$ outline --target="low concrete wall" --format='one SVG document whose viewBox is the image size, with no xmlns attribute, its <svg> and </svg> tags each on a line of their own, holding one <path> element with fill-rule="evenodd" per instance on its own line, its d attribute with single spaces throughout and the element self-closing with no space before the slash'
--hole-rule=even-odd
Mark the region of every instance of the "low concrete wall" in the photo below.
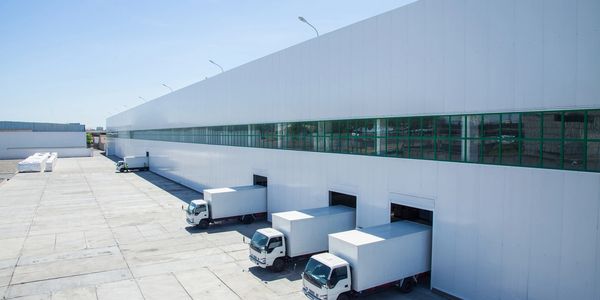
<svg viewBox="0 0 600 300">
<path fill-rule="evenodd" d="M 80 157 L 92 155 L 92 149 L 87 148 L 86 141 L 85 132 L 0 132 L 0 159 L 20 159 L 25 158 L 37 152 L 57 152 L 60 157 Z"/>
</svg>

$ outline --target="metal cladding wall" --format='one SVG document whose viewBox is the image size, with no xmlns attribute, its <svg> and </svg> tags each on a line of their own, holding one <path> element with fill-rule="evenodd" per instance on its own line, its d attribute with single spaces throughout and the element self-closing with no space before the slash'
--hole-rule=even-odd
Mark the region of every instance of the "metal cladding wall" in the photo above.
<svg viewBox="0 0 600 300">
<path fill-rule="evenodd" d="M 595 0 L 529 1 L 494 1 L 422 0 L 278 52 L 139 106 L 106 120 L 109 130 L 125 130 L 370 117 L 589 108 L 600 108 L 600 2 Z M 600 173 L 596 173 L 321 153 L 123 139 L 113 139 L 111 147 L 117 155 L 142 155 L 149 150 L 153 171 L 197 189 L 252 184 L 252 174 L 265 175 L 269 178 L 268 207 L 270 212 L 316 207 L 328 205 L 328 190 L 357 195 L 357 227 L 389 223 L 390 200 L 434 209 L 432 269 L 432 287 L 465 299 L 600 299 Z"/>
<path fill-rule="evenodd" d="M 18 159 L 25 158 L 37 152 L 57 152 L 60 157 L 71 157 L 90 156 L 92 151 L 86 147 L 86 132 L 36 132 L 26 131 L 0 132 L 0 159 Z"/>
</svg>

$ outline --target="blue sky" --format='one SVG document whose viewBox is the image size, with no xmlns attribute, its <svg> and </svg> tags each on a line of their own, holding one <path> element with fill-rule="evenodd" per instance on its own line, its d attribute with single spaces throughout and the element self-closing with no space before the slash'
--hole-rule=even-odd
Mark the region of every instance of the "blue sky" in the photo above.
<svg viewBox="0 0 600 300">
<path fill-rule="evenodd" d="M 1 0 L 0 6 L 0 120 L 54 122 L 80 122 L 89 127 L 104 126 L 106 117 L 143 103 L 140 97 L 150 100 L 170 92 L 162 83 L 178 89 L 221 72 L 207 60 L 213 59 L 227 70 L 314 37 L 315 33 L 310 27 L 298 21 L 297 16 L 303 16 L 323 34 L 400 6 L 410 0 L 289 0 L 230 0 L 127 1 L 107 0 L 55 0 L 51 1 Z"/>
</svg>

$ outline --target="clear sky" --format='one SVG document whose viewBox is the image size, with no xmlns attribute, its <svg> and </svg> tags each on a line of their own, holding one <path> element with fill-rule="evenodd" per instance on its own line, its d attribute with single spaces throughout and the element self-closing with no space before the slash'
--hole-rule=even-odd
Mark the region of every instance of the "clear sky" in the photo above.
<svg viewBox="0 0 600 300">
<path fill-rule="evenodd" d="M 162 83 L 177 90 L 221 71 L 207 61 L 211 58 L 227 70 L 314 37 L 314 31 L 296 18 L 302 15 L 323 34 L 392 9 L 412 1 L 406 0 L 203 0 L 154 1 L 128 0 L 37 0 L 0 0 L 0 120 L 52 122 L 80 122 L 91 128 L 104 125 L 107 117 L 142 103 L 141 97 L 150 100 L 170 92 Z"/>
</svg>

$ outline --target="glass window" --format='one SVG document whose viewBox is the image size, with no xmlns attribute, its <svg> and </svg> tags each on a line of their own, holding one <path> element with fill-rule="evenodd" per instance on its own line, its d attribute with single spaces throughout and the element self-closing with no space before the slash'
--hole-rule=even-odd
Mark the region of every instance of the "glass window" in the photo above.
<svg viewBox="0 0 600 300">
<path fill-rule="evenodd" d="M 453 161 L 463 161 L 463 154 L 462 147 L 463 141 L 461 140 L 451 140 L 450 143 L 450 160 Z"/>
<path fill-rule="evenodd" d="M 423 146 L 423 158 L 426 159 L 435 159 L 434 142 L 434 141 L 435 140 L 427 138 L 429 139 L 424 139 L 422 140 Z"/>
<path fill-rule="evenodd" d="M 409 133 L 411 137 L 421 137 L 422 135 L 421 122 L 421 118 L 419 117 L 413 117 L 409 119 L 409 127 L 410 133 Z"/>
<path fill-rule="evenodd" d="M 543 139 L 562 139 L 562 112 L 547 112 L 543 114 Z"/>
<path fill-rule="evenodd" d="M 411 138 L 409 142 L 409 157 L 412 158 L 422 158 L 422 143 L 420 138 Z"/>
<path fill-rule="evenodd" d="M 461 138 L 462 136 L 463 125 L 464 117 L 462 116 L 451 116 L 450 119 L 450 136 L 454 138 Z"/>
<path fill-rule="evenodd" d="M 483 118 L 484 123 L 483 126 L 483 136 L 486 137 L 498 137 L 500 132 L 500 115 L 498 114 L 491 114 L 489 115 L 484 115 Z"/>
<path fill-rule="evenodd" d="M 468 138 L 477 138 L 481 136 L 481 131 L 482 125 L 481 127 L 482 121 L 482 116 L 478 115 L 471 115 L 467 117 L 468 126 L 467 127 L 467 134 L 466 134 Z"/>
<path fill-rule="evenodd" d="M 440 137 L 448 137 L 450 133 L 450 128 L 449 117 L 447 116 L 440 116 L 436 118 L 436 127 L 437 136 Z"/>
<path fill-rule="evenodd" d="M 522 136 L 525 138 L 541 138 L 541 113 L 523 113 L 522 116 Z"/>
<path fill-rule="evenodd" d="M 448 139 L 438 139 L 437 141 L 436 148 L 436 152 L 437 160 L 450 160 L 450 143 Z"/>
<path fill-rule="evenodd" d="M 503 138 L 501 144 L 502 161 L 501 159 L 502 164 L 512 165 L 516 165 L 520 163 L 519 158 L 520 143 L 517 139 L 513 138 L 511 139 L 507 138 Z"/>
<path fill-rule="evenodd" d="M 600 110 L 597 110 L 593 111 L 589 111 L 587 117 L 587 138 L 588 140 L 593 139 L 600 140 Z"/>
<path fill-rule="evenodd" d="M 564 163 L 563 165 L 564 169 L 578 170 L 582 170 L 584 165 L 584 146 L 585 146 L 584 142 L 565 141 L 564 146 Z"/>
<path fill-rule="evenodd" d="M 422 135 L 425 137 L 433 137 L 434 135 L 435 122 L 435 118 L 433 117 L 423 117 L 422 122 Z"/>
<path fill-rule="evenodd" d="M 502 114 L 501 130 L 501 134 L 503 139 L 508 139 L 512 140 L 519 137 L 519 133 L 520 115 L 516 113 L 511 113 L 509 114 Z"/>
<path fill-rule="evenodd" d="M 544 141 L 542 151 L 542 161 L 543 167 L 552 168 L 561 168 L 561 151 L 562 143 L 557 141 Z"/>
<path fill-rule="evenodd" d="M 587 166 L 587 170 L 594 171 L 600 171 L 600 142 L 588 142 L 587 145 L 587 160 L 586 164 Z"/>
<path fill-rule="evenodd" d="M 481 140 L 475 139 L 469 139 L 471 140 L 467 140 L 466 145 L 466 161 L 471 162 L 481 162 L 482 160 L 480 153 L 482 152 Z"/>
<path fill-rule="evenodd" d="M 540 141 L 532 141 L 526 140 L 522 142 L 521 161 L 522 166 L 540 166 Z"/>
<path fill-rule="evenodd" d="M 408 127 L 409 125 L 408 118 L 397 118 L 393 119 L 389 119 L 387 123 L 387 135 L 390 136 L 407 136 L 408 134 Z"/>
<path fill-rule="evenodd" d="M 585 126 L 584 119 L 584 112 L 566 112 L 564 115 L 564 121 L 565 139 L 584 139 L 584 130 Z"/>
<path fill-rule="evenodd" d="M 484 140 L 483 143 L 483 162 L 485 163 L 494 164 L 498 164 L 499 162 L 499 155 L 500 143 L 496 140 Z"/>
</svg>

